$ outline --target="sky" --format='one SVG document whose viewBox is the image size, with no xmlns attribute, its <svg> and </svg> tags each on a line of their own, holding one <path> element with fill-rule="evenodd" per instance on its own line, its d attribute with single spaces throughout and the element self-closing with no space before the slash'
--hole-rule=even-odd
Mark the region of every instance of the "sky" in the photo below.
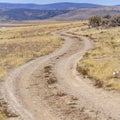
<svg viewBox="0 0 120 120">
<path fill-rule="evenodd" d="M 83 3 L 91 3 L 105 5 L 115 5 L 119 4 L 120 6 L 120 0 L 75 0 L 77 1 L 73 0 L 0 0 L 0 2 L 4 2 L 15 3 L 29 3 L 44 4 L 54 3 L 61 2 L 68 2 Z"/>
</svg>

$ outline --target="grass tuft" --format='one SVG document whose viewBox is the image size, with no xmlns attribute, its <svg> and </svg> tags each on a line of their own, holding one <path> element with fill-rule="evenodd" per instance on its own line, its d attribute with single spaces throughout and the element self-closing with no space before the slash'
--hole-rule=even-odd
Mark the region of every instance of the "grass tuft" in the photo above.
<svg viewBox="0 0 120 120">
<path fill-rule="evenodd" d="M 103 87 L 108 87 L 113 89 L 120 90 L 120 77 L 115 78 L 112 74 L 116 71 L 120 71 L 120 33 L 120 27 L 113 28 L 107 29 L 101 29 L 89 28 L 85 26 L 82 28 L 74 28 L 70 29 L 70 32 L 79 35 L 86 36 L 92 39 L 95 43 L 95 48 L 84 55 L 84 58 L 80 61 L 79 62 L 77 66 L 77 70 L 84 75 L 87 75 L 88 77 L 93 79 L 94 82 L 95 80 L 95 85 L 97 85 Z"/>
</svg>

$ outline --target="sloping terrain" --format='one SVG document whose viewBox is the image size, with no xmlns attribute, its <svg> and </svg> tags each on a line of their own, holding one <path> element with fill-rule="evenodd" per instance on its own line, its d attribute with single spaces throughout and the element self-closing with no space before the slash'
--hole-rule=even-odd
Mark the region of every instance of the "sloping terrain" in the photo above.
<svg viewBox="0 0 120 120">
<path fill-rule="evenodd" d="M 120 12 L 120 6 L 112 6 L 104 7 L 99 5 L 84 3 L 57 3 L 45 5 L 26 4 L 14 4 L 0 3 L 0 21 L 14 21 L 14 20 L 18 21 L 25 20 L 39 20 L 52 19 L 60 21 L 65 21 L 84 20 L 89 19 L 91 16 L 96 15 L 100 15 L 102 16 L 106 14 L 110 14 L 112 15 L 119 14 Z"/>
<path fill-rule="evenodd" d="M 38 20 L 49 19 L 56 16 L 67 13 L 75 9 L 84 8 L 102 7 L 99 5 L 84 3 L 70 3 L 64 2 L 66 3 L 57 3 L 41 5 L 37 4 L 21 4 L 5 3 L 0 3 L 0 21 L 4 21 L 4 22 L 8 21 L 25 20 Z"/>
<path fill-rule="evenodd" d="M 4 21 L 19 20 L 39 20 L 48 19 L 58 15 L 64 14 L 70 11 L 68 10 L 39 10 L 25 9 L 1 9 L 0 12 L 0 21 Z"/>
<path fill-rule="evenodd" d="M 83 8 L 87 8 L 100 7 L 101 5 L 94 4 L 84 3 L 73 3 L 65 2 L 61 3 L 63 2 L 59 3 L 47 4 L 44 5 L 40 4 L 42 5 L 36 4 L 19 4 L 5 3 L 0 3 L 0 8 L 14 9 L 18 8 L 31 9 L 48 10 L 57 10 L 55 9 L 60 10 L 67 10 L 72 9 Z"/>
<path fill-rule="evenodd" d="M 78 9 L 62 15 L 58 16 L 53 19 L 57 20 L 61 20 L 66 21 L 66 20 L 70 21 L 77 20 L 84 20 L 88 19 L 92 16 L 98 15 L 101 16 L 108 14 L 113 15 L 119 14 L 120 12 L 120 6 L 114 6 L 116 7 L 113 6 L 111 7 L 104 7 L 94 8 L 90 8 Z"/>
</svg>

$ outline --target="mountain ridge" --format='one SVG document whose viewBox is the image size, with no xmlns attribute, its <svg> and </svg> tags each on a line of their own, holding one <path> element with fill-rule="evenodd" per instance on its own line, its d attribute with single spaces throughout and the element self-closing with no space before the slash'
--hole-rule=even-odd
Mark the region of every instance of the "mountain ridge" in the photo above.
<svg viewBox="0 0 120 120">
<path fill-rule="evenodd" d="M 62 15 L 55 16 L 53 19 L 52 17 L 52 19 L 60 21 L 70 21 L 83 20 L 87 20 L 92 16 L 98 15 L 101 16 L 108 15 L 106 14 L 113 15 L 120 15 L 120 6 L 110 6 L 108 7 L 93 8 L 85 8 L 79 9 L 72 11 L 69 12 Z"/>
<path fill-rule="evenodd" d="M 87 3 L 79 3 L 65 2 L 61 2 L 59 3 L 45 4 L 29 4 L 15 3 L 0 3 L 0 8 L 11 9 L 21 8 L 32 9 L 48 10 L 54 10 L 59 9 L 59 10 L 74 8 L 74 9 L 83 8 L 90 8 L 97 7 L 101 7 L 102 5 Z"/>
<path fill-rule="evenodd" d="M 0 21 L 13 21 L 20 20 L 18 21 L 25 20 L 43 20 L 48 19 L 64 21 L 83 20 L 85 20 L 92 16 L 97 15 L 112 14 L 112 15 L 120 13 L 120 7 L 119 5 L 113 6 L 103 6 L 95 4 L 87 3 L 77 3 L 65 2 L 60 2 L 62 3 L 43 4 L 44 5 L 36 4 L 25 4 L 7 3 L 0 3 Z"/>
<path fill-rule="evenodd" d="M 22 9 L 18 8 L 16 9 L 0 9 L 0 21 L 6 22 L 7 21 L 12 21 L 16 20 L 14 21 L 18 20 L 16 21 L 29 20 L 40 20 L 49 19 L 56 16 L 67 13 L 68 12 L 70 12 L 70 10 L 45 10 L 29 9 Z"/>
</svg>

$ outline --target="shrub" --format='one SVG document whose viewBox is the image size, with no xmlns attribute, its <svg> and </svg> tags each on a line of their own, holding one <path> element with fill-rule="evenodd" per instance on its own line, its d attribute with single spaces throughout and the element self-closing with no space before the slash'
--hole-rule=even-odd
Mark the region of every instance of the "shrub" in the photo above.
<svg viewBox="0 0 120 120">
<path fill-rule="evenodd" d="M 114 16 L 110 19 L 110 23 L 109 26 L 111 27 L 115 27 L 120 26 L 120 15 L 116 15 Z"/>
<path fill-rule="evenodd" d="M 89 20 L 89 25 L 93 27 L 100 27 L 98 26 L 107 27 L 115 27 L 120 26 L 120 15 L 117 15 L 111 16 L 108 14 L 106 15 L 101 17 L 99 16 L 92 16 Z"/>
<path fill-rule="evenodd" d="M 110 23 L 109 19 L 103 18 L 102 18 L 101 22 L 101 26 L 104 27 L 108 27 L 109 25 L 109 21 Z"/>
<path fill-rule="evenodd" d="M 97 27 L 101 25 L 101 17 L 99 16 L 94 16 L 90 18 L 89 21 L 89 25 L 93 27 Z"/>
<path fill-rule="evenodd" d="M 107 14 L 108 15 L 105 15 L 101 18 L 110 19 L 112 16 L 111 15 Z"/>
</svg>

